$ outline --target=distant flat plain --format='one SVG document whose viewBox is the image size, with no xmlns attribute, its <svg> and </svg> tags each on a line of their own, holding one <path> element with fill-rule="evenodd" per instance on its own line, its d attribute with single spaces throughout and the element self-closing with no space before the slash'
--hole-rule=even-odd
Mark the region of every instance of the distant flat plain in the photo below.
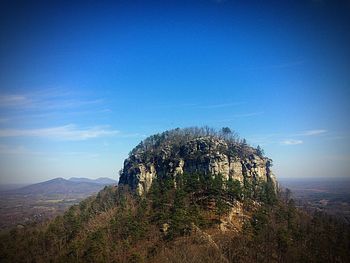
<svg viewBox="0 0 350 263">
<path fill-rule="evenodd" d="M 297 206 L 302 207 L 309 210 L 322 211 L 335 216 L 343 220 L 348 223 L 350 223 L 350 178 L 346 177 L 335 177 L 333 178 L 330 177 L 326 178 L 280 178 L 279 182 L 281 186 L 290 189 L 292 193 L 292 197 L 295 199 Z"/>
</svg>

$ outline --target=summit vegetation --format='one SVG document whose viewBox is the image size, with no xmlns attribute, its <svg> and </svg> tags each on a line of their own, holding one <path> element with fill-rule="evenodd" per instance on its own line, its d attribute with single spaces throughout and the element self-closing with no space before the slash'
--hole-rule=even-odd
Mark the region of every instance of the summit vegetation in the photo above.
<svg viewBox="0 0 350 263">
<path fill-rule="evenodd" d="M 144 140 L 139 143 L 129 154 L 129 156 L 136 154 L 152 153 L 155 154 L 160 153 L 163 148 L 171 147 L 174 153 L 180 150 L 185 145 L 189 142 L 195 139 L 202 138 L 209 138 L 217 140 L 221 140 L 228 144 L 228 148 L 238 155 L 242 156 L 254 152 L 261 156 L 265 155 L 262 149 L 259 145 L 256 150 L 248 145 L 246 139 L 240 137 L 236 132 L 232 130 L 228 127 L 224 127 L 219 130 L 206 126 L 204 127 L 200 127 L 178 128 L 170 130 L 157 134 L 148 137 Z"/>
</svg>

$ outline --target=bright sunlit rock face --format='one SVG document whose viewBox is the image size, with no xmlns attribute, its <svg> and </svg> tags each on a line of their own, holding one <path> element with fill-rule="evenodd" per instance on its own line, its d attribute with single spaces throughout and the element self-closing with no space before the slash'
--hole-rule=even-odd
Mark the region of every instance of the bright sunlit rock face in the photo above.
<svg viewBox="0 0 350 263">
<path fill-rule="evenodd" d="M 217 134 L 204 134 L 206 133 L 192 134 L 190 130 L 182 129 L 169 131 L 148 138 L 132 151 L 124 163 L 124 167 L 121 173 L 119 184 L 125 184 L 129 186 L 141 195 L 149 190 L 155 178 L 172 178 L 176 183 L 176 177 L 180 176 L 185 173 L 190 174 L 195 173 L 202 174 L 221 175 L 224 180 L 238 180 L 241 184 L 245 184 L 246 182 L 271 181 L 276 185 L 276 181 L 271 169 L 272 161 L 268 158 L 263 156 L 255 149 L 236 139 L 226 138 Z"/>
</svg>

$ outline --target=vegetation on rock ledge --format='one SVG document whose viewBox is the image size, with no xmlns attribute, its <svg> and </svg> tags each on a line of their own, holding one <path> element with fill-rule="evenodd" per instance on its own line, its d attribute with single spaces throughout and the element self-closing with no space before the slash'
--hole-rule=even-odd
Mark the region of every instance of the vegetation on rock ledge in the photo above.
<svg viewBox="0 0 350 263">
<path fill-rule="evenodd" d="M 223 141 L 228 144 L 230 150 L 234 151 L 235 154 L 239 154 L 243 155 L 245 154 L 252 153 L 252 150 L 259 155 L 262 156 L 263 152 L 259 145 L 258 151 L 248 146 L 245 139 L 241 139 L 236 132 L 227 127 L 223 127 L 222 129 L 218 131 L 212 128 L 206 126 L 204 127 L 177 128 L 175 129 L 166 131 L 162 133 L 153 135 L 148 137 L 144 140 L 139 143 L 129 154 L 129 156 L 136 154 L 146 154 L 144 153 L 155 155 L 160 153 L 162 149 L 171 147 L 172 152 L 180 151 L 182 146 L 195 139 L 202 138 L 209 138 Z"/>
</svg>

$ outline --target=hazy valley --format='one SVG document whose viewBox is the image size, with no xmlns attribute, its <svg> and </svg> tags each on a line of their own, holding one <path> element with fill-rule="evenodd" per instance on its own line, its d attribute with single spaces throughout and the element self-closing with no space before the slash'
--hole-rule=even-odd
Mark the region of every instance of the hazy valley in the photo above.
<svg viewBox="0 0 350 263">
<path fill-rule="evenodd" d="M 0 229 L 2 230 L 17 226 L 22 227 L 29 224 L 38 223 L 45 221 L 63 213 L 71 206 L 78 203 L 89 196 L 95 194 L 105 187 L 103 186 L 117 184 L 117 181 L 107 178 L 101 178 L 94 180 L 83 178 L 71 178 L 67 180 L 62 178 L 56 178 L 51 180 L 36 184 L 28 185 L 20 187 L 3 185 L 0 195 Z"/>
<path fill-rule="evenodd" d="M 323 211 L 340 219 L 345 221 L 346 223 L 350 223 L 350 179 L 337 177 L 333 178 L 289 178 L 291 179 L 284 178 L 279 181 L 282 186 L 291 190 L 291 196 L 295 199 L 297 206 L 303 209 L 310 210 Z"/>
</svg>

